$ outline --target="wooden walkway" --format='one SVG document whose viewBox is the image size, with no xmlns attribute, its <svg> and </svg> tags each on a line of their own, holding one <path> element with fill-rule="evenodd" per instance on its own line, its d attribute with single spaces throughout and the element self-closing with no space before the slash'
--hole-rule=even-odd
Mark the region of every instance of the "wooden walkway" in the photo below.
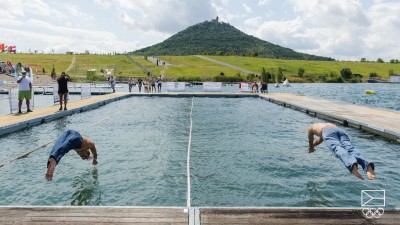
<svg viewBox="0 0 400 225">
<path fill-rule="evenodd" d="M 336 224 L 345 225 L 349 224 L 382 225 L 390 225 L 399 224 L 400 218 L 400 211 L 393 210 L 391 211 L 386 211 L 378 218 L 368 219 L 363 215 L 361 210 L 351 209 L 329 209 L 325 208 L 321 209 L 293 208 L 294 209 L 284 208 L 249 209 L 243 208 L 234 209 L 214 208 L 212 209 L 200 209 L 201 225 L 218 225 L 245 224 L 287 225 L 317 225 Z"/>
<path fill-rule="evenodd" d="M 332 209 L 322 208 L 193 208 L 189 209 L 181 208 L 150 208 L 128 207 L 56 207 L 0 207 L 0 224 L 27 225 L 56 225 L 61 224 L 66 225 L 89 224 L 103 225 L 110 224 L 140 224 L 153 225 L 157 224 L 170 225 L 219 225 L 248 224 L 283 225 L 312 224 L 319 225 L 334 224 L 397 225 L 400 220 L 400 211 L 396 210 L 388 210 L 378 217 L 370 219 L 365 217 L 360 209 L 340 209 L 336 208 Z"/>
<path fill-rule="evenodd" d="M 136 208 L 114 207 L 0 207 L 0 224 L 25 225 L 56 225 L 60 224 L 65 225 L 79 225 L 83 224 L 87 225 L 92 224 L 99 225 L 122 224 L 144 224 L 148 225 L 163 224 L 168 225 L 172 224 L 181 225 L 185 225 L 189 224 L 187 209 L 179 208 Z"/>
<path fill-rule="evenodd" d="M 33 109 L 33 112 L 29 113 L 24 112 L 24 110 L 22 114 L 9 114 L 0 116 L 0 135 L 14 132 L 21 129 L 51 121 L 76 113 L 89 110 L 94 109 L 114 101 L 117 101 L 130 96 L 128 93 L 115 93 L 113 94 L 104 95 L 98 96 L 93 96 L 90 98 L 68 102 L 68 110 L 64 111 L 59 111 L 59 105 Z"/>
<path fill-rule="evenodd" d="M 348 103 L 314 98 L 313 97 L 290 94 L 276 93 L 272 94 L 260 94 L 261 97 L 271 102 L 275 103 L 304 112 L 311 115 L 330 121 L 337 122 L 360 129 L 388 138 L 395 141 L 400 142 L 400 112 L 381 109 L 364 106 L 360 106 Z"/>
</svg>

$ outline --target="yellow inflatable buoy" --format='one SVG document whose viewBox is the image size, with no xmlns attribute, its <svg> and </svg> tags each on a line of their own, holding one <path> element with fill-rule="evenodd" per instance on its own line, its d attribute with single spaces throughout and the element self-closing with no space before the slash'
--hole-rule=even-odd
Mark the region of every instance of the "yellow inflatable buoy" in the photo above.
<svg viewBox="0 0 400 225">
<path fill-rule="evenodd" d="M 372 90 L 366 90 L 365 93 L 368 94 L 376 94 L 376 92 Z"/>
</svg>

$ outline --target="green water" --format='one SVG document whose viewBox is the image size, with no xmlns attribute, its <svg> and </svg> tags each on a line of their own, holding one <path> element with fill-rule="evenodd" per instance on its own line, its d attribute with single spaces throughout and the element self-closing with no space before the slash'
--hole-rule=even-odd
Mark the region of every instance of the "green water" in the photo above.
<svg viewBox="0 0 400 225">
<path fill-rule="evenodd" d="M 312 123 L 322 121 L 293 110 L 275 105 L 259 98 L 193 98 L 193 125 L 190 166 L 191 176 L 191 204 L 195 206 L 339 207 L 360 207 L 360 190 L 386 189 L 386 207 L 391 208 L 400 207 L 400 188 L 398 162 L 400 155 L 397 144 L 352 128 L 343 128 L 349 135 L 356 147 L 376 164 L 377 181 L 360 181 L 353 177 L 323 144 L 317 147 L 317 153 L 307 154 L 307 127 Z M 5 162 L 58 137 L 66 129 L 79 130 L 95 142 L 99 153 L 99 164 L 95 167 L 89 162 L 83 161 L 72 151 L 65 156 L 57 167 L 53 181 L 48 183 L 44 178 L 47 160 L 52 144 L 34 152 L 27 157 L 0 168 L 0 205 L 76 205 L 141 206 L 186 206 L 187 192 L 186 160 L 189 137 L 191 98 L 134 97 L 109 104 L 96 110 L 73 115 L 59 120 L 0 137 L 0 162 Z"/>
</svg>

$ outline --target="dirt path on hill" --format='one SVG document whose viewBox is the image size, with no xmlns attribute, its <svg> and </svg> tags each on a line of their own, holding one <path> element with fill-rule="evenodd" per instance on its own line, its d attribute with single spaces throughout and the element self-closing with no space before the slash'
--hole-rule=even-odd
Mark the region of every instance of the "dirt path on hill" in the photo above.
<svg viewBox="0 0 400 225">
<path fill-rule="evenodd" d="M 66 70 L 64 71 L 68 71 L 72 70 L 73 67 L 75 63 L 75 58 L 76 58 L 74 54 L 70 64 Z"/>
<path fill-rule="evenodd" d="M 216 60 L 200 55 L 196 55 L 196 57 L 197 57 L 214 62 L 221 65 L 228 67 L 232 69 L 237 70 L 244 73 L 249 74 L 258 74 L 258 73 L 245 69 L 239 67 L 226 63 Z"/>
</svg>

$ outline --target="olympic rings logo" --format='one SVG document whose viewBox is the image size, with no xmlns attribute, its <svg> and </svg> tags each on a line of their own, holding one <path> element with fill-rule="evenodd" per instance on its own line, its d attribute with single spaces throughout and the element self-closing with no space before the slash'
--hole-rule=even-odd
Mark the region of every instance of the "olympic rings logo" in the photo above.
<svg viewBox="0 0 400 225">
<path fill-rule="evenodd" d="M 384 209 L 382 208 L 364 208 L 362 209 L 362 213 L 363 213 L 365 217 L 370 218 L 380 218 L 380 216 L 384 214 Z"/>
</svg>

